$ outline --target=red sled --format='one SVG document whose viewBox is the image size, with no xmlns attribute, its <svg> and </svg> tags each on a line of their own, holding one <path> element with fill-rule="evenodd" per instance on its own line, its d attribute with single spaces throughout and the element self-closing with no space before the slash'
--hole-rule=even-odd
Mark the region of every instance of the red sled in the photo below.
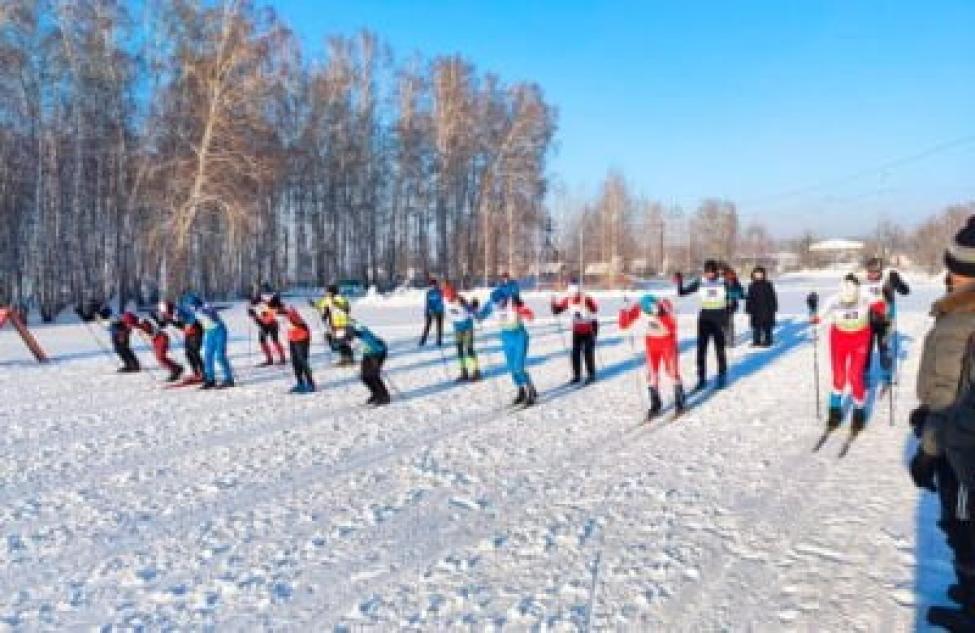
<svg viewBox="0 0 975 633">
<path fill-rule="evenodd" d="M 8 307 L 0 307 L 0 329 L 7 323 L 11 323 L 20 336 L 26 346 L 34 356 L 38 362 L 46 362 L 48 358 L 26 326 L 16 311 Z"/>
</svg>

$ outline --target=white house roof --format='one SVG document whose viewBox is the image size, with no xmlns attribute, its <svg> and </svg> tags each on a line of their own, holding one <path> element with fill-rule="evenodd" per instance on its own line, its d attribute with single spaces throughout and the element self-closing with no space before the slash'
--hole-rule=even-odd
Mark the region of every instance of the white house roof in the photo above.
<svg viewBox="0 0 975 633">
<path fill-rule="evenodd" d="M 842 239 L 827 239 L 813 244 L 809 247 L 811 251 L 841 251 L 862 250 L 865 246 L 863 242 L 854 240 Z"/>
</svg>

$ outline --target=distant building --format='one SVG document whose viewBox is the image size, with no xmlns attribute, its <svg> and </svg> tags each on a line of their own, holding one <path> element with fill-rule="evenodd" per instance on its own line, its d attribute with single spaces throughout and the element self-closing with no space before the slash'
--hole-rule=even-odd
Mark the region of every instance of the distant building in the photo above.
<svg viewBox="0 0 975 633">
<path fill-rule="evenodd" d="M 863 241 L 835 238 L 816 242 L 810 245 L 809 250 L 814 257 L 818 265 L 826 265 L 836 267 L 858 266 L 862 258 L 865 245 Z"/>
</svg>

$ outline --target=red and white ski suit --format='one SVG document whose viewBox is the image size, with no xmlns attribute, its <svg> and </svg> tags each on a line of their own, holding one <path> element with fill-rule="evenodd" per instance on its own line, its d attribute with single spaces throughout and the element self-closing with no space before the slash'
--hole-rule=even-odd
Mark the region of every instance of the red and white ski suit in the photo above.
<svg viewBox="0 0 975 633">
<path fill-rule="evenodd" d="M 644 336 L 649 387 L 658 388 L 661 364 L 665 372 L 675 384 L 681 382 L 677 350 L 677 323 L 673 313 L 672 303 L 665 299 L 656 304 L 659 308 L 655 314 L 645 312 L 639 303 L 621 310 L 619 314 L 619 325 L 621 329 L 626 329 L 637 322 L 641 322 L 645 330 Z"/>
<path fill-rule="evenodd" d="M 853 303 L 845 303 L 836 298 L 830 301 L 824 309 L 822 321 L 829 326 L 830 355 L 833 379 L 833 394 L 842 396 L 848 385 L 855 407 L 860 408 L 864 406 L 866 398 L 866 388 L 864 374 L 871 334 L 870 325 L 870 311 L 883 310 L 883 305 L 875 303 L 867 296 L 863 296 Z"/>
</svg>

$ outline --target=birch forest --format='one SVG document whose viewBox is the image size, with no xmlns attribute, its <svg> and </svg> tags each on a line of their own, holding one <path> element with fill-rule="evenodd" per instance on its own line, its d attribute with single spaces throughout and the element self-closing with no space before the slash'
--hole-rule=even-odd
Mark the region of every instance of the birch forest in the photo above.
<svg viewBox="0 0 975 633">
<path fill-rule="evenodd" d="M 429 273 L 470 283 L 508 271 L 520 274 L 541 257 L 549 220 L 545 209 L 546 165 L 556 128 L 556 113 L 535 83 L 510 83 L 460 56 L 397 58 L 377 35 L 322 36 L 323 53 L 308 57 L 295 35 L 270 9 L 246 0 L 147 0 L 137 3 L 112 0 L 4 0 L 0 5 L 0 270 L 0 304 L 12 302 L 39 310 L 46 320 L 73 302 L 91 298 L 145 301 L 193 288 L 209 296 L 231 296 L 264 281 L 277 285 L 321 285 L 345 277 L 382 285 Z"/>
</svg>

